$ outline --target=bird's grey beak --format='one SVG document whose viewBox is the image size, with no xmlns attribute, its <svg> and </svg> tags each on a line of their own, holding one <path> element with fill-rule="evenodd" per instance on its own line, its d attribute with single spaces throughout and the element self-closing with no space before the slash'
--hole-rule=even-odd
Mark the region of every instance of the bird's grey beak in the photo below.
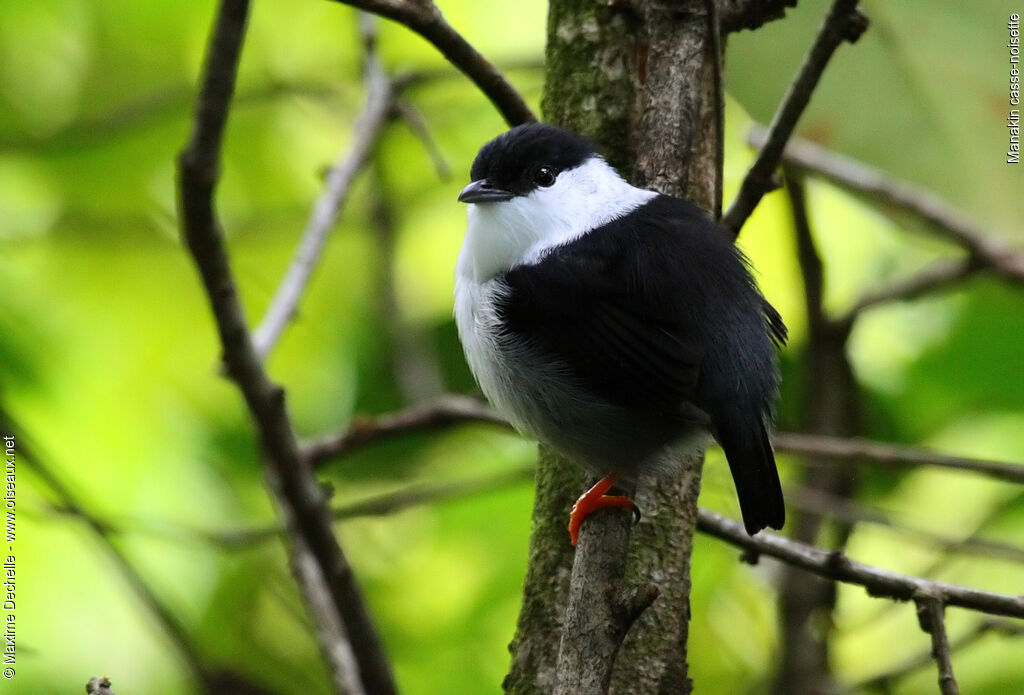
<svg viewBox="0 0 1024 695">
<path fill-rule="evenodd" d="M 480 203 L 501 202 L 510 200 L 513 196 L 511 192 L 495 186 L 487 179 L 480 179 L 469 184 L 462 190 L 458 197 L 458 202 L 469 203 Z"/>
</svg>

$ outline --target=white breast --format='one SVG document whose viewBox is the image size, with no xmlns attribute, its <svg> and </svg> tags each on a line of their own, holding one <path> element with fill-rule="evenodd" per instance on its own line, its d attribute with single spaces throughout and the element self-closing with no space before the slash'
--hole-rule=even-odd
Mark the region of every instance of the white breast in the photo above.
<svg viewBox="0 0 1024 695">
<path fill-rule="evenodd" d="M 458 259 L 457 276 L 482 283 L 516 265 L 536 263 L 552 248 L 565 244 L 596 228 L 625 215 L 655 197 L 657 193 L 632 186 L 601 158 L 595 156 L 579 166 L 560 172 L 553 186 L 538 189 L 504 202 L 469 205 L 466 237 Z"/>
<path fill-rule="evenodd" d="M 468 364 L 485 396 L 519 431 L 531 434 L 584 461 L 601 459 L 601 451 L 588 451 L 596 441 L 598 449 L 608 449 L 596 431 L 607 431 L 623 417 L 615 408 L 595 401 L 570 374 L 568 367 L 538 353 L 523 340 L 504 331 L 496 307 L 504 292 L 509 291 L 501 275 L 514 266 L 538 263 L 550 250 L 630 212 L 658 194 L 631 186 L 600 158 L 594 158 L 580 166 L 560 173 L 554 185 L 502 202 L 469 205 L 467 233 L 456 267 L 455 319 Z"/>
<path fill-rule="evenodd" d="M 510 389 L 510 376 L 508 368 L 503 365 L 501 350 L 498 341 L 500 321 L 496 309 L 496 299 L 501 293 L 500 281 L 493 279 L 482 284 L 461 275 L 456 278 L 455 295 L 455 318 L 459 335 L 469 367 L 487 398 L 508 417 L 511 413 L 503 405 L 507 399 L 505 395 Z"/>
</svg>

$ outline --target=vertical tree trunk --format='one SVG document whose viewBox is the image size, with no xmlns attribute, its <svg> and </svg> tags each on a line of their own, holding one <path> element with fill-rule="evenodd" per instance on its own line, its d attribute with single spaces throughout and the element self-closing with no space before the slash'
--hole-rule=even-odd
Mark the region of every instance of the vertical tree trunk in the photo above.
<svg viewBox="0 0 1024 695">
<path fill-rule="evenodd" d="M 808 218 L 802 177 L 788 170 L 786 176 L 797 241 L 797 253 L 805 286 L 808 344 L 805 360 L 807 373 L 802 416 L 804 430 L 810 433 L 851 436 L 859 431 L 860 413 L 857 383 L 845 351 L 850 329 L 830 323 L 823 306 L 825 271 L 814 243 Z M 832 631 L 832 616 L 836 603 L 836 584 L 785 564 L 779 578 L 780 659 L 772 689 L 773 695 L 787 695 L 791 693 L 824 694 L 834 690 L 830 650 Z M 806 488 L 846 498 L 853 493 L 854 481 L 848 469 L 826 460 L 810 460 L 802 482 Z M 819 545 L 823 531 L 832 531 L 827 547 L 843 549 L 853 528 L 846 522 L 825 524 L 820 516 L 797 512 L 790 521 L 792 538 L 810 544 Z"/>
<path fill-rule="evenodd" d="M 588 0 L 551 0 L 548 22 L 547 70 L 543 102 L 544 119 L 577 130 L 599 142 L 611 162 L 637 184 L 687 198 L 710 211 L 719 207 L 720 142 L 717 56 L 704 1 L 599 3 Z M 626 586 L 655 585 L 659 596 L 630 630 L 616 660 L 610 693 L 690 693 L 686 657 L 690 586 L 689 569 L 703 455 L 686 459 L 680 474 L 674 478 L 642 482 L 634 497 L 645 516 L 632 533 L 625 576 Z M 511 693 L 550 693 L 553 689 L 559 641 L 573 558 L 565 530 L 569 506 L 583 488 L 583 476 L 575 466 L 542 449 L 523 609 L 511 649 L 514 661 L 504 686 Z M 628 514 L 610 515 L 601 524 L 629 525 Z"/>
</svg>

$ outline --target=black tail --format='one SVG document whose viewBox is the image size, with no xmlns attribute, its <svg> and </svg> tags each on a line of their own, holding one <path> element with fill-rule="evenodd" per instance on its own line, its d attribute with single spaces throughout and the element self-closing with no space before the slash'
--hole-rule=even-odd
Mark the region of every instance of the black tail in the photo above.
<svg viewBox="0 0 1024 695">
<path fill-rule="evenodd" d="M 751 422 L 717 422 L 717 438 L 727 458 L 737 492 L 746 532 L 751 535 L 768 526 L 781 530 L 785 520 L 784 500 L 773 453 L 764 423 L 758 418 Z"/>
</svg>

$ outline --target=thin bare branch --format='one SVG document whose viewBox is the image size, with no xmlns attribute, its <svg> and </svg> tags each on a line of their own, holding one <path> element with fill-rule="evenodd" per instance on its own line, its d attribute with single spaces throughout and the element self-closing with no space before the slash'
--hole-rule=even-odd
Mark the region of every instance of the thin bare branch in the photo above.
<svg viewBox="0 0 1024 695">
<path fill-rule="evenodd" d="M 972 524 L 970 529 L 965 531 L 963 542 L 971 544 L 978 542 L 984 543 L 981 536 L 1010 516 L 1014 516 L 1024 502 L 1024 488 L 1015 485 L 1013 494 L 1000 500 L 987 510 L 983 516 Z M 918 572 L 917 576 L 928 578 L 935 577 L 948 568 L 958 556 L 952 552 L 948 552 L 941 555 Z M 850 628 L 855 630 L 864 625 L 875 624 L 893 611 L 901 609 L 897 604 L 885 604 L 872 613 L 863 616 Z"/>
<path fill-rule="evenodd" d="M 334 520 L 341 521 L 349 519 L 391 515 L 415 506 L 423 506 L 500 490 L 532 479 L 533 465 L 476 479 L 453 482 L 412 485 L 396 491 L 373 496 L 354 502 L 332 508 L 331 515 Z M 284 532 L 284 527 L 251 528 L 223 531 L 212 531 L 188 532 L 188 535 L 227 549 L 243 548 L 266 541 Z"/>
<path fill-rule="evenodd" d="M 959 689 L 953 671 L 950 646 L 945 625 L 944 611 L 945 607 L 941 598 L 923 595 L 915 597 L 916 610 L 919 623 L 923 630 L 930 635 L 932 644 L 932 655 L 938 667 L 938 680 L 941 695 L 959 695 Z"/>
<path fill-rule="evenodd" d="M 1007 280 L 1017 283 L 1024 283 L 1024 251 L 1012 249 L 996 238 L 984 231 L 934 193 L 908 182 L 894 178 L 877 169 L 829 150 L 807 140 L 793 139 L 788 143 L 782 156 L 786 163 L 855 193 L 864 195 L 884 206 L 895 208 L 922 220 L 933 233 L 964 248 L 975 261 L 990 268 Z M 753 146 L 762 146 L 771 136 L 762 127 L 750 133 L 749 140 Z"/>
<path fill-rule="evenodd" d="M 787 505 L 805 512 L 824 517 L 830 517 L 849 523 L 866 523 L 887 528 L 897 533 L 910 537 L 948 553 L 965 554 L 989 558 L 996 558 L 1012 562 L 1024 564 L 1024 548 L 1012 544 L 984 539 L 972 534 L 959 538 L 945 536 L 895 520 L 889 514 L 856 501 L 838 496 L 819 489 L 813 489 L 788 483 L 786 488 Z"/>
<path fill-rule="evenodd" d="M 360 22 L 366 54 L 364 64 L 364 80 L 366 87 L 366 102 L 355 124 L 351 142 L 341 154 L 335 165 L 329 170 L 324 188 L 315 204 L 294 257 L 260 324 L 253 334 L 253 345 L 260 359 L 266 358 L 295 314 L 310 279 L 320 260 L 328 237 L 346 201 L 353 182 L 367 161 L 372 150 L 388 122 L 394 105 L 395 92 L 391 81 L 377 58 L 375 47 L 375 31 L 370 16 Z"/>
<path fill-rule="evenodd" d="M 480 53 L 445 20 L 437 6 L 430 0 L 334 0 L 398 22 L 421 36 L 437 48 L 448 61 L 471 79 L 495 106 L 510 126 L 537 120 L 532 111 L 515 88 L 510 84 L 501 72 Z"/>
<path fill-rule="evenodd" d="M 331 516 L 336 522 L 358 518 L 389 516 L 417 506 L 426 506 L 502 490 L 532 480 L 535 466 L 531 464 L 479 478 L 439 483 L 415 484 L 393 491 L 370 496 L 331 508 Z M 229 551 L 243 549 L 269 541 L 285 534 L 287 530 L 283 524 L 215 530 L 202 529 L 182 524 L 143 517 L 121 517 L 108 521 L 85 515 L 80 508 L 68 503 L 51 508 L 52 513 L 83 519 L 102 528 L 108 537 L 139 534 L 186 544 L 201 543 Z"/>
<path fill-rule="evenodd" d="M 824 266 L 812 232 L 807 203 L 805 186 L 802 174 L 787 169 L 785 178 L 786 188 L 792 216 L 797 255 L 804 289 L 804 308 L 810 332 L 819 338 L 821 333 L 827 328 L 827 321 L 823 306 L 824 300 Z"/>
<path fill-rule="evenodd" d="M 867 19 L 857 8 L 858 0 L 834 0 L 815 39 L 773 119 L 769 129 L 769 134 L 754 163 L 744 178 L 739 191 L 723 219 L 724 226 L 737 235 L 763 196 L 773 188 L 773 174 L 779 164 L 784 147 L 792 134 L 798 120 L 806 108 L 822 74 L 834 52 L 843 41 L 856 41 L 867 28 Z"/>
<path fill-rule="evenodd" d="M 910 601 L 922 595 L 938 597 L 945 605 L 962 607 L 994 615 L 1024 618 L 1024 596 L 998 593 L 900 574 L 854 561 L 841 552 L 829 551 L 764 532 L 749 537 L 741 523 L 701 508 L 698 523 L 698 530 L 744 550 L 746 554 L 755 558 L 762 555 L 769 556 L 827 579 L 863 586 L 871 596 Z"/>
<path fill-rule="evenodd" d="M 803 178 L 807 172 L 784 161 L 785 180 L 793 211 L 798 247 L 798 254 L 804 278 L 809 323 L 814 324 L 813 329 L 831 329 L 843 336 L 848 336 L 856 320 L 863 311 L 877 305 L 898 300 L 908 300 L 956 282 L 981 269 L 982 265 L 973 255 L 963 259 L 937 261 L 918 273 L 887 287 L 867 293 L 844 315 L 837 319 L 829 319 L 822 308 L 823 286 L 823 269 L 810 232 Z"/>
<path fill-rule="evenodd" d="M 850 327 L 865 310 L 894 301 L 908 301 L 940 289 L 946 288 L 974 275 L 985 267 L 977 257 L 969 256 L 962 259 L 945 259 L 936 261 L 913 275 L 895 282 L 891 285 L 866 293 L 842 316 L 833 320 L 839 326 Z"/>
<path fill-rule="evenodd" d="M 800 408 L 800 423 L 807 431 L 834 436 L 848 436 L 859 431 L 861 421 L 859 393 L 847 353 L 848 332 L 836 331 L 824 308 L 826 272 L 813 231 L 802 173 L 785 167 L 786 191 L 792 219 L 797 258 L 804 290 L 804 303 L 807 325 L 807 345 L 803 360 L 806 370 L 806 383 Z M 837 596 L 833 586 L 794 567 L 785 567 L 779 575 L 779 623 L 781 648 L 770 691 L 774 695 L 787 695 L 791 692 L 824 689 L 835 679 L 828 649 L 836 629 L 830 620 L 818 620 L 835 612 Z M 853 531 L 854 525 L 840 518 L 794 513 L 788 521 L 788 534 L 795 541 L 813 544 L 826 534 L 835 549 L 843 549 Z M 811 489 L 826 491 L 840 500 L 852 497 L 857 478 L 844 467 L 814 465 L 816 459 L 808 458 L 804 467 L 798 473 L 801 483 Z"/>
<path fill-rule="evenodd" d="M 715 137 L 716 141 L 715 162 L 716 171 L 724 172 L 725 150 L 725 92 L 723 72 L 724 48 L 722 23 L 718 0 L 704 0 L 708 26 L 707 30 L 708 36 L 707 49 L 711 54 L 712 77 L 714 86 Z M 714 182 L 712 215 L 715 220 L 721 220 L 723 200 L 722 176 L 717 176 Z"/>
<path fill-rule="evenodd" d="M 829 579 L 865 587 L 871 595 L 909 601 L 920 595 L 939 595 L 946 604 L 967 608 L 994 615 L 1024 618 L 1024 597 L 990 592 L 892 572 L 853 561 L 840 553 L 829 551 L 764 532 L 752 537 L 746 534 L 741 523 L 704 509 L 700 509 L 698 530 L 744 550 L 754 557 L 766 555 Z M 477 480 L 416 486 L 373 497 L 336 508 L 331 514 L 339 520 L 361 517 L 389 515 L 410 507 L 502 489 L 529 479 L 533 467 L 525 467 Z M 198 538 L 230 548 L 260 543 L 283 532 L 281 527 L 265 528 L 199 534 Z M 1012 624 L 994 623 L 985 629 L 1024 635 L 1024 624 L 1011 631 Z M 603 513 L 590 518 L 587 523 L 601 519 Z M 130 530 L 138 531 L 140 527 L 133 523 Z"/>
<path fill-rule="evenodd" d="M 324 659 L 331 672 L 333 684 L 339 695 L 372 695 L 361 680 L 361 669 L 352 640 L 347 628 L 334 604 L 334 600 L 327 583 L 323 580 L 322 569 L 318 564 L 317 559 L 302 535 L 292 533 L 290 537 L 292 562 L 291 567 L 311 612 L 315 617 L 313 624 Z"/>
<path fill-rule="evenodd" d="M 366 446 L 391 437 L 466 423 L 480 423 L 511 429 L 507 421 L 489 406 L 478 399 L 466 396 L 450 394 L 409 408 L 380 416 L 355 420 L 345 432 L 308 443 L 304 448 L 305 455 L 317 466 L 329 460 L 344 456 Z M 773 439 L 775 449 L 781 453 L 814 456 L 852 462 L 867 461 L 884 465 L 909 466 L 925 465 L 972 472 L 1008 482 L 1024 483 L 1024 464 L 947 455 L 916 447 L 892 444 L 857 438 L 778 432 Z"/>
<path fill-rule="evenodd" d="M 405 122 L 416 137 L 420 140 L 431 159 L 436 172 L 441 180 L 447 180 L 451 178 L 452 174 L 451 168 L 446 160 L 437 143 L 431 134 L 425 118 L 411 102 L 405 99 L 396 99 L 394 105 L 395 111 Z"/>
<path fill-rule="evenodd" d="M 293 539 L 289 550 L 296 577 L 308 580 L 300 583 L 321 638 L 334 625 L 344 625 L 348 638 L 335 629 L 330 643 L 321 642 L 321 649 L 334 677 L 332 684 L 340 693 L 350 680 L 340 674 L 351 665 L 336 657 L 340 650 L 352 649 L 359 668 L 358 678 L 367 692 L 386 694 L 396 692 L 390 666 L 346 557 L 333 534 L 325 494 L 314 477 L 308 462 L 301 456 L 281 387 L 270 381 L 253 346 L 230 265 L 214 203 L 223 134 L 236 81 L 237 69 L 248 16 L 247 0 L 222 0 L 201 76 L 201 86 L 191 138 L 179 157 L 179 201 L 182 232 L 205 288 L 219 334 L 226 371 L 242 393 L 258 432 L 270 485 Z M 320 613 L 319 591 L 326 591 L 330 597 L 330 618 Z M 304 548 L 312 554 L 313 562 L 306 566 Z"/>
<path fill-rule="evenodd" d="M 933 657 L 930 649 L 908 659 L 889 670 L 864 680 L 844 685 L 835 695 L 882 691 L 887 692 L 892 690 L 893 684 L 915 671 L 933 662 Z M 978 622 L 971 630 L 949 643 L 949 653 L 955 653 L 973 644 L 986 635 L 993 632 L 1012 638 L 1024 637 L 1024 625 L 1012 620 L 989 618 Z"/>
<path fill-rule="evenodd" d="M 723 31 L 733 32 L 745 29 L 755 29 L 770 21 L 784 18 L 786 8 L 793 7 L 797 4 L 797 0 L 716 0 L 721 23 Z"/>
<path fill-rule="evenodd" d="M 394 80 L 397 91 L 402 91 L 442 81 L 450 81 L 456 79 L 463 79 L 464 73 L 451 64 L 435 67 L 423 67 L 412 70 L 396 72 Z M 543 59 L 526 57 L 515 58 L 511 57 L 500 62 L 504 70 L 511 72 L 543 73 L 545 67 Z M 334 0 L 340 3 L 344 0 Z"/>
<path fill-rule="evenodd" d="M 360 448 L 380 440 L 407 433 L 431 430 L 454 424 L 474 422 L 495 425 L 507 429 L 511 428 L 507 421 L 489 406 L 477 399 L 459 395 L 447 395 L 403 410 L 373 418 L 356 419 L 344 433 L 314 441 L 304 447 L 305 455 L 314 466 L 321 465 L 327 460 L 344 456 Z"/>
<path fill-rule="evenodd" d="M 862 439 L 792 433 L 777 433 L 772 441 L 777 451 L 790 454 L 809 455 L 845 461 L 863 460 L 882 465 L 913 466 L 925 465 L 972 472 L 999 480 L 1020 484 L 1024 483 L 1024 465 L 1006 462 L 953 456 L 932 452 L 919 448 L 885 443 Z"/>
</svg>

